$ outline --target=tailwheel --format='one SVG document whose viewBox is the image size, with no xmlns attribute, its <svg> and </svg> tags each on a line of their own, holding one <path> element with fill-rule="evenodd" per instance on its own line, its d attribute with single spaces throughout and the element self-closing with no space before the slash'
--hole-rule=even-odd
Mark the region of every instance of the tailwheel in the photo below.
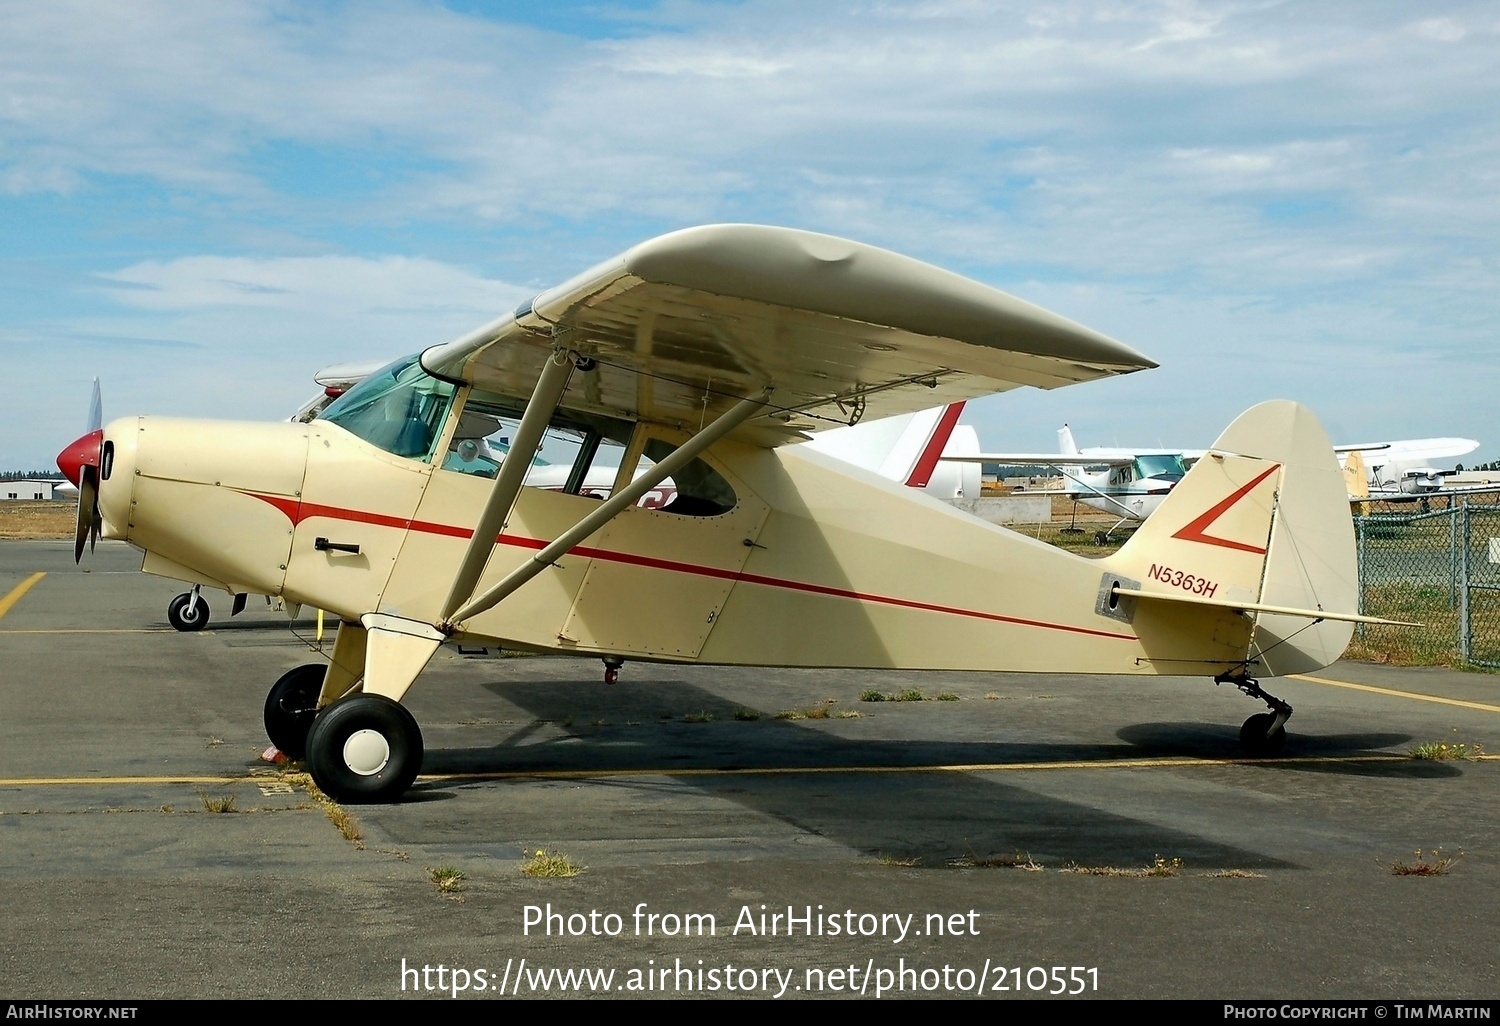
<svg viewBox="0 0 1500 1026">
<path fill-rule="evenodd" d="M 203 629 L 208 624 L 210 612 L 207 602 L 201 596 L 199 587 L 195 587 L 192 591 L 181 594 L 172 599 L 167 608 L 167 616 L 172 628 L 182 632 L 195 632 Z"/>
<path fill-rule="evenodd" d="M 380 695 L 355 694 L 335 702 L 319 712 L 307 737 L 307 760 L 313 780 L 331 799 L 352 803 L 380 803 L 394 801 L 410 787 L 420 769 L 424 751 L 421 734 L 414 717 L 399 703 Z"/>
<path fill-rule="evenodd" d="M 1267 712 L 1253 715 L 1246 720 L 1240 731 L 1240 742 L 1250 755 L 1272 755 L 1281 751 L 1286 742 L 1286 732 L 1282 723 L 1278 723 L 1278 714 Z"/>
<path fill-rule="evenodd" d="M 273 745 L 290 759 L 299 760 L 306 756 L 307 738 L 318 711 L 318 703 L 326 671 L 326 663 L 303 664 L 282 675 L 271 688 L 266 700 L 264 712 L 264 723 L 267 735 Z"/>
<path fill-rule="evenodd" d="M 1239 739 L 1246 752 L 1252 756 L 1273 755 L 1281 751 L 1285 744 L 1287 735 L 1284 726 L 1294 710 L 1288 703 L 1264 691 L 1255 678 L 1235 673 L 1219 674 L 1214 679 L 1216 684 L 1232 684 L 1249 697 L 1261 699 L 1270 707 L 1271 711 L 1254 715 L 1248 718 L 1241 727 Z"/>
</svg>

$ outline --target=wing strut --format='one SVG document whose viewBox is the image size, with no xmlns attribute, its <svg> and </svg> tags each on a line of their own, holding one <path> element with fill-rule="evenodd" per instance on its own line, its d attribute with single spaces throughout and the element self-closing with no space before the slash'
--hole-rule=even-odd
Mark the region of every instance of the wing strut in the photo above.
<svg viewBox="0 0 1500 1026">
<path fill-rule="evenodd" d="M 758 394 L 741 400 L 665 458 L 624 488 L 617 491 L 581 520 L 487 591 L 476 597 L 445 619 L 443 628 L 450 631 L 469 618 L 492 608 L 606 524 L 622 511 L 633 506 L 647 492 L 699 455 L 716 441 L 762 410 L 772 390 L 768 389 Z M 488 535 L 489 544 L 493 546 L 494 535 Z"/>
<path fill-rule="evenodd" d="M 516 432 L 476 526 L 443 606 L 442 619 L 447 621 L 459 605 L 472 595 L 515 503 L 550 420 L 560 402 L 574 366 L 574 354 L 558 348 L 544 365 Z"/>
</svg>

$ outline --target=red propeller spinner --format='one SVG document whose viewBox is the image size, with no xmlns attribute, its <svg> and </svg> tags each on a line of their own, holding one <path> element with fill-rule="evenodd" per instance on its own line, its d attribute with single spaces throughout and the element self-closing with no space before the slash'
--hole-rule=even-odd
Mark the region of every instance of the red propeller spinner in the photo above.
<svg viewBox="0 0 1500 1026">
<path fill-rule="evenodd" d="M 81 436 L 61 451 L 56 458 L 57 465 L 68 480 L 76 486 L 80 484 L 80 479 L 83 466 L 99 468 L 101 448 L 104 434 L 102 428 L 97 428 Z"/>
</svg>

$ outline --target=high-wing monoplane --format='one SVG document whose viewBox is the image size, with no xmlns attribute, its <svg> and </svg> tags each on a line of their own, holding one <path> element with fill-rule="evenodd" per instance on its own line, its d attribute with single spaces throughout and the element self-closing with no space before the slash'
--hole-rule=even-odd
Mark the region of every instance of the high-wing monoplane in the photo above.
<svg viewBox="0 0 1500 1026">
<path fill-rule="evenodd" d="M 1201 675 L 1232 684 L 1271 707 L 1247 720 L 1240 737 L 1251 749 L 1276 749 L 1291 707 L 1262 691 L 1256 677 L 1310 671 L 1340 656 L 1358 616 L 1354 538 L 1341 475 L 1323 431 L 1309 411 L 1290 402 L 1264 403 L 1239 416 L 1120 552 L 1092 561 L 981 521 L 902 484 L 796 444 L 818 430 L 912 412 L 1028 385 L 1047 389 L 1154 366 L 1129 346 L 995 289 L 901 255 L 825 235 L 745 224 L 682 230 L 636 245 L 462 337 L 399 360 L 362 380 L 309 423 L 232 423 L 147 416 L 122 418 L 77 440 L 60 458 L 78 473 L 80 538 L 96 530 L 145 550 L 143 570 L 232 592 L 256 591 L 331 611 L 341 620 L 329 660 L 288 670 L 269 691 L 264 722 L 274 745 L 306 760 L 317 785 L 341 801 L 393 801 L 411 786 L 423 762 L 422 732 L 401 700 L 441 644 L 461 641 L 601 658 L 609 682 L 626 660 L 792 667 Z M 548 435 L 570 440 L 569 475 L 561 490 L 522 487 Z M 491 467 L 459 451 L 477 425 L 513 418 L 508 453 Z M 617 467 L 607 499 L 579 494 L 596 461 Z M 670 476 L 677 491 L 659 510 L 638 506 L 639 498 Z"/>
</svg>

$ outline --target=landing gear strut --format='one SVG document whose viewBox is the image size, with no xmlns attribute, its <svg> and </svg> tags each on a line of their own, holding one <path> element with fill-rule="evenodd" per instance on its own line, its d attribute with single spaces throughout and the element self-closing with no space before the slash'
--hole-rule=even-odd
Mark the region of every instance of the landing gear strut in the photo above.
<svg viewBox="0 0 1500 1026">
<path fill-rule="evenodd" d="M 1247 676 L 1232 674 L 1221 674 L 1213 678 L 1216 684 L 1231 683 L 1249 697 L 1261 699 L 1271 708 L 1271 712 L 1255 714 L 1247 719 L 1240 729 L 1240 744 L 1252 755 L 1273 755 L 1282 749 L 1286 740 L 1284 726 L 1294 710 L 1288 703 L 1265 692 L 1256 679 Z"/>
</svg>

